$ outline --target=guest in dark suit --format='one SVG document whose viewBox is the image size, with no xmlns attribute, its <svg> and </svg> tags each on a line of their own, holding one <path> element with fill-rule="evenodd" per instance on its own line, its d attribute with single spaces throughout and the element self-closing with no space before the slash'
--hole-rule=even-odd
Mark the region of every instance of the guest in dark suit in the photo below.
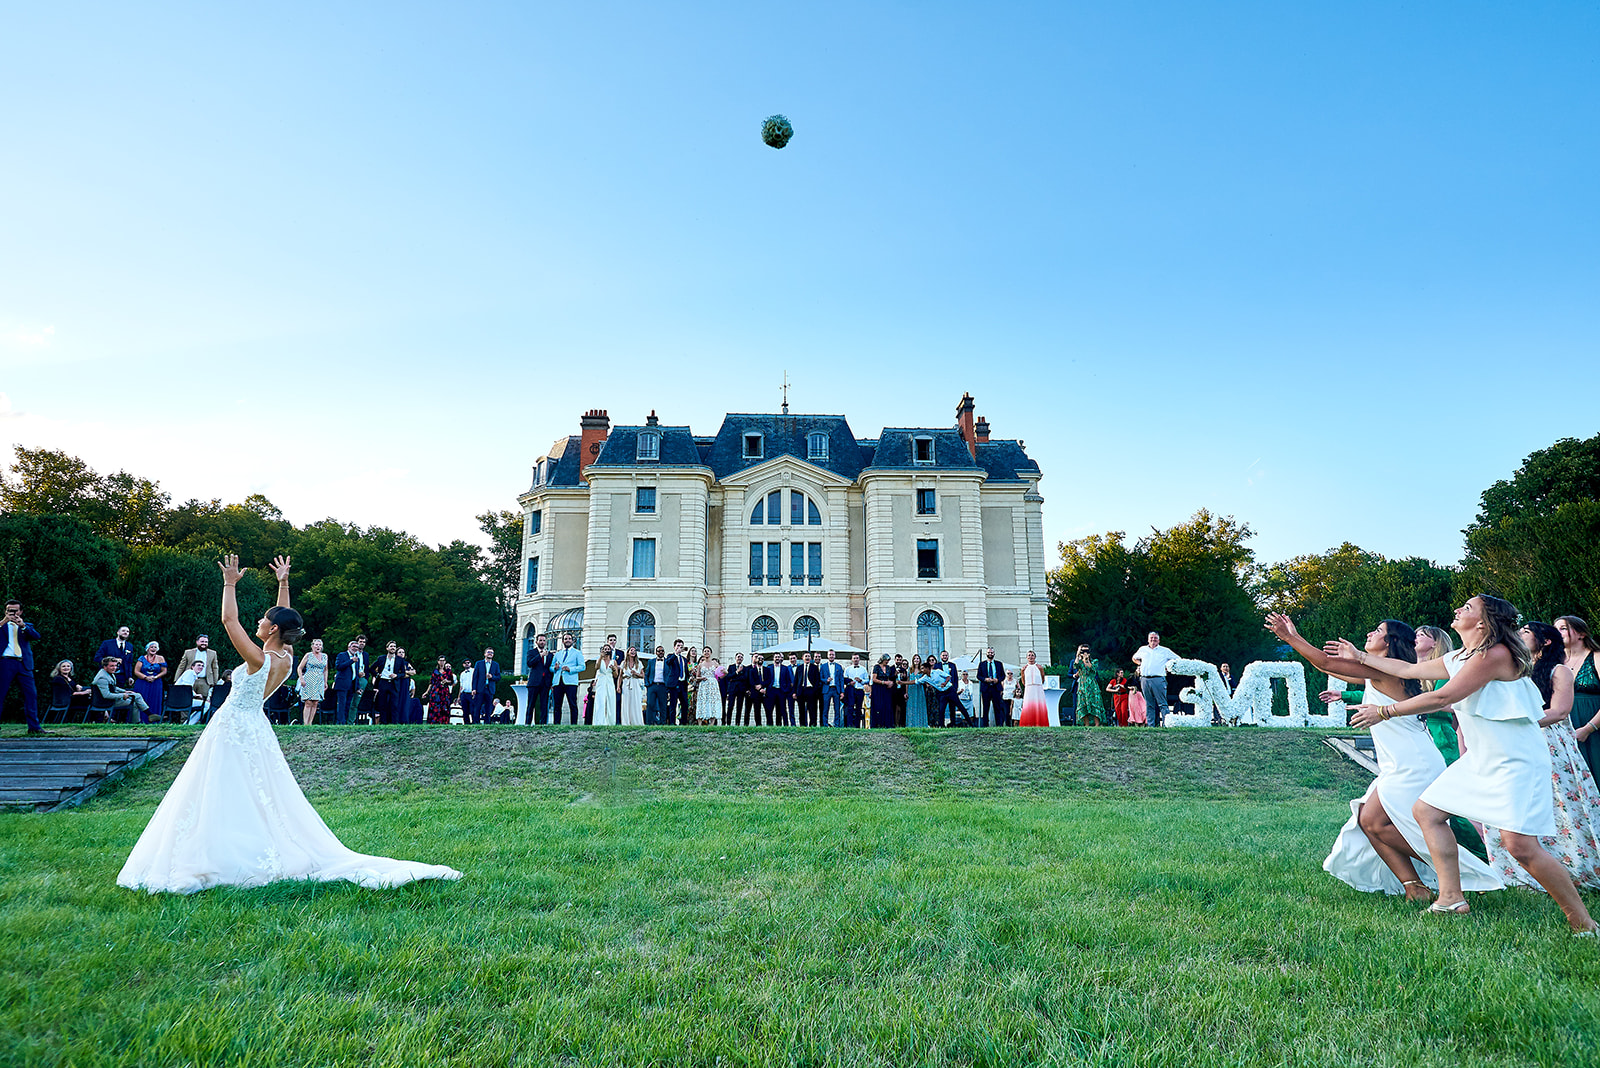
<svg viewBox="0 0 1600 1068">
<path fill-rule="evenodd" d="M 1237 683 L 1232 674 L 1230 665 L 1227 663 L 1222 663 L 1219 670 L 1221 680 L 1226 687 L 1230 696 L 1234 694 Z"/>
<path fill-rule="evenodd" d="M 21 602 L 9 599 L 5 605 L 3 622 L 0 626 L 0 703 L 4 702 L 14 684 L 20 688 L 29 734 L 44 734 L 38 714 L 32 643 L 40 638 L 38 631 L 23 619 Z"/>
<path fill-rule="evenodd" d="M 553 656 L 546 648 L 547 638 L 542 634 L 536 637 L 534 649 L 528 657 L 525 667 L 529 708 L 527 715 L 529 724 L 546 725 L 548 720 L 548 701 L 553 678 L 552 662 Z"/>
<path fill-rule="evenodd" d="M 939 692 L 938 699 L 941 705 L 939 725 L 953 724 L 957 722 L 962 710 L 959 698 L 961 682 L 958 669 L 950 660 L 948 651 L 940 651 L 940 666 L 945 671 L 945 682 Z"/>
<path fill-rule="evenodd" d="M 790 653 L 779 668 L 777 675 L 779 721 L 781 725 L 790 726 L 798 725 L 796 705 L 796 696 L 798 673 L 794 655 Z"/>
<path fill-rule="evenodd" d="M 820 720 L 822 726 L 844 727 L 846 723 L 843 698 L 846 687 L 846 681 L 843 665 L 837 661 L 835 652 L 831 649 L 826 654 L 827 659 L 821 665 L 820 672 L 822 700 Z"/>
<path fill-rule="evenodd" d="M 770 661 L 760 663 L 761 670 L 759 687 L 762 697 L 761 707 L 765 712 L 767 726 L 776 726 L 779 722 L 779 710 L 782 699 L 781 684 L 782 668 L 781 657 L 774 655 Z"/>
<path fill-rule="evenodd" d="M 995 726 L 1008 726 L 1002 692 L 1005 670 L 1003 662 L 996 660 L 994 649 L 988 648 L 984 659 L 979 663 L 977 673 L 981 711 L 980 724 L 988 727 L 992 708 Z"/>
<path fill-rule="evenodd" d="M 799 723 L 803 726 L 817 726 L 822 686 L 819 665 L 814 662 L 811 652 L 804 653 L 796 672 L 796 695 L 799 713 Z"/>
<path fill-rule="evenodd" d="M 335 672 L 333 686 L 335 694 L 335 724 L 346 725 L 350 722 L 350 712 L 353 700 L 359 692 L 355 682 L 361 675 L 356 641 L 352 641 L 347 644 L 347 650 L 335 656 Z"/>
<path fill-rule="evenodd" d="M 495 653 L 493 649 L 485 649 L 482 660 L 474 664 L 473 685 L 474 722 L 491 722 L 496 687 L 501 676 L 501 666 L 494 660 Z"/>
<path fill-rule="evenodd" d="M 116 637 L 102 642 L 98 648 L 94 658 L 96 663 L 103 663 L 106 657 L 116 657 L 120 663 L 113 674 L 120 688 L 131 688 L 134 661 L 137 657 L 130 639 L 130 630 L 126 625 L 118 628 Z"/>
<path fill-rule="evenodd" d="M 374 713 L 378 722 L 389 724 L 404 716 L 405 709 L 402 703 L 402 695 L 409 697 L 409 687 L 402 687 L 402 683 L 407 680 L 410 667 L 403 656 L 398 655 L 396 642 L 387 643 L 384 656 L 374 659 L 368 672 L 375 685 Z"/>
<path fill-rule="evenodd" d="M 761 653 L 752 653 L 751 662 L 746 671 L 745 722 L 753 726 L 761 726 L 763 722 L 763 714 L 767 707 L 767 693 L 766 670 Z"/>
<path fill-rule="evenodd" d="M 727 726 L 736 724 L 747 681 L 743 653 L 735 655 L 734 662 L 726 668 L 720 682 L 723 701 L 722 725 Z"/>
<path fill-rule="evenodd" d="M 671 714 L 671 695 L 672 684 L 669 673 L 670 659 L 665 653 L 664 647 L 657 645 L 653 658 L 645 662 L 646 701 L 643 717 L 646 725 L 663 725 Z"/>
</svg>

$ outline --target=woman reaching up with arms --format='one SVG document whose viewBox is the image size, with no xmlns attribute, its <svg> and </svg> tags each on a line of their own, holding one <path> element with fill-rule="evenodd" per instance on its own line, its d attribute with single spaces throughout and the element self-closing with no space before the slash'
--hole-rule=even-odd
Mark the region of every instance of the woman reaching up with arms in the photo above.
<svg viewBox="0 0 1600 1068">
<path fill-rule="evenodd" d="M 1449 677 L 1444 687 L 1385 706 L 1363 705 L 1354 708 L 1351 725 L 1367 728 L 1377 722 L 1420 715 L 1448 705 L 1456 707 L 1465 752 L 1426 789 L 1412 810 L 1426 838 L 1438 878 L 1440 894 L 1431 911 L 1460 914 L 1470 911 L 1462 893 L 1456 841 L 1446 821 L 1455 814 L 1499 830 L 1502 845 L 1560 906 L 1573 933 L 1592 938 L 1599 929 L 1586 909 L 1568 872 L 1541 845 L 1537 837 L 1556 833 L 1551 784 L 1552 760 L 1539 725 L 1544 714 L 1541 694 L 1529 677 L 1533 658 L 1518 636 L 1516 609 L 1506 601 L 1484 594 L 1471 598 L 1456 611 L 1452 625 L 1464 647 L 1440 659 L 1417 664 L 1371 654 L 1340 641 L 1325 646 L 1335 670 L 1344 673 L 1365 670 L 1418 680 Z"/>
<path fill-rule="evenodd" d="M 289 606 L 289 558 L 277 557 L 272 566 L 278 580 L 278 600 L 256 623 L 254 642 L 239 621 L 234 587 L 244 572 L 232 554 L 220 564 L 223 579 L 222 618 L 227 634 L 244 662 L 233 674 L 233 687 L 225 703 L 216 712 L 131 853 L 116 882 L 125 887 L 156 892 L 190 893 L 220 885 L 255 886 L 281 880 L 350 881 L 371 888 L 390 887 L 425 878 L 457 879 L 462 874 L 453 869 L 358 854 L 344 847 L 308 802 L 288 766 L 262 707 L 266 695 L 281 685 L 293 669 L 292 643 L 303 634 L 303 619 Z"/>
</svg>

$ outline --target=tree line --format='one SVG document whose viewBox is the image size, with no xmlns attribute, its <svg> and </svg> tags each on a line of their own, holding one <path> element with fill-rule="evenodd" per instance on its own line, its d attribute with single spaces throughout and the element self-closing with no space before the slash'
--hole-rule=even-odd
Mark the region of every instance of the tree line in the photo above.
<svg viewBox="0 0 1600 1068">
<path fill-rule="evenodd" d="M 1048 574 L 1052 649 L 1060 662 L 1070 660 L 1078 644 L 1089 644 L 1092 655 L 1124 666 L 1152 628 L 1181 654 L 1214 663 L 1230 662 L 1237 673 L 1247 662 L 1287 655 L 1260 624 L 1265 610 L 1286 611 L 1314 644 L 1340 635 L 1356 640 L 1383 617 L 1447 627 L 1457 604 L 1482 591 L 1508 599 L 1528 618 L 1547 620 L 1572 613 L 1600 623 L 1600 434 L 1585 440 L 1564 438 L 1528 456 L 1514 473 L 1483 490 L 1476 518 L 1466 530 L 1463 559 L 1444 565 L 1418 557 L 1391 559 L 1348 542 L 1326 551 L 1270 564 L 1258 563 L 1248 543 L 1254 534 L 1248 525 L 1204 511 L 1167 530 L 1155 530 L 1129 545 L 1124 531 L 1114 531 L 1060 544 L 1061 564 Z"/>
<path fill-rule="evenodd" d="M 16 446 L 11 476 L 0 475 L 0 592 L 23 601 L 28 618 L 41 632 L 36 669 L 41 682 L 59 659 L 72 659 L 86 681 L 93 651 L 121 625 L 129 626 L 136 649 L 155 639 L 171 662 L 202 633 L 210 633 L 226 668 L 238 660 L 219 630 L 220 557 L 234 551 L 250 569 L 237 587 L 241 617 L 249 625 L 273 602 L 277 589 L 264 569 L 275 553 L 294 557 L 293 603 L 306 619 L 308 635 L 323 638 L 331 655 L 360 632 L 379 645 L 393 639 L 423 668 L 442 653 L 454 664 L 479 657 L 486 646 L 510 649 L 521 520 L 514 512 L 489 512 L 477 518 L 495 547 L 490 552 L 460 539 L 434 548 L 404 532 L 324 520 L 304 526 L 290 524 L 267 498 L 257 493 L 238 503 L 190 500 L 176 507 L 155 482 L 123 472 L 104 476 L 65 452 Z"/>
</svg>

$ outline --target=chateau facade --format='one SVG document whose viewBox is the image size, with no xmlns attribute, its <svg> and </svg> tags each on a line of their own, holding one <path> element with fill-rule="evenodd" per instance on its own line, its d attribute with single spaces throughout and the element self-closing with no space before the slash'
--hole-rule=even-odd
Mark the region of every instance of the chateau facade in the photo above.
<svg viewBox="0 0 1600 1068">
<path fill-rule="evenodd" d="M 993 439 L 967 394 L 957 406 L 954 427 L 884 429 L 876 440 L 857 439 L 843 416 L 728 414 L 714 437 L 696 436 L 689 427 L 661 425 L 653 412 L 644 425 L 612 427 L 604 410 L 583 415 L 579 434 L 560 439 L 534 464 L 532 484 L 518 499 L 524 514 L 524 575 L 518 605 L 518 672 L 536 635 L 571 633 L 590 658 L 613 633 L 621 646 L 711 645 L 722 662 L 809 634 L 869 649 L 871 654 L 949 651 L 954 658 L 993 645 L 998 656 L 1014 663 L 1030 648 L 1049 661 L 1040 469 L 1016 439 Z"/>
</svg>

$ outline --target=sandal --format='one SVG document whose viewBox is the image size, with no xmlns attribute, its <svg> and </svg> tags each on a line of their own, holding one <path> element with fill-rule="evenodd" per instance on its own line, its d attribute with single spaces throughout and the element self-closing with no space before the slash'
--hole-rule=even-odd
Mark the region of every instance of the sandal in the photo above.
<svg viewBox="0 0 1600 1068">
<path fill-rule="evenodd" d="M 1406 880 L 1401 882 L 1402 887 L 1413 886 L 1421 887 L 1426 892 L 1431 894 L 1432 892 L 1421 880 Z"/>
<path fill-rule="evenodd" d="M 1600 926 L 1592 926 L 1585 930 L 1571 933 L 1573 938 L 1582 938 L 1593 939 L 1600 938 Z"/>
<path fill-rule="evenodd" d="M 1463 900 L 1446 906 L 1440 904 L 1436 901 L 1428 906 L 1427 912 L 1439 914 L 1465 915 L 1469 907 L 1467 900 Z"/>
</svg>

